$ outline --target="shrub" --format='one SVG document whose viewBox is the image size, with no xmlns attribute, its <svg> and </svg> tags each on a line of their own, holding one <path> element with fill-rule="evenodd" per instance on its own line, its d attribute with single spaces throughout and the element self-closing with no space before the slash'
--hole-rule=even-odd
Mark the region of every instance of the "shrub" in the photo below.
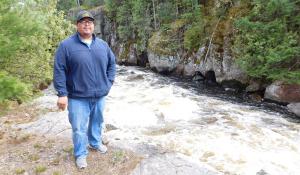
<svg viewBox="0 0 300 175">
<path fill-rule="evenodd" d="M 28 86 L 20 81 L 19 79 L 8 75 L 6 72 L 0 72 L 0 103 L 2 103 L 6 100 L 13 100 L 22 101 L 28 98 L 29 93 L 28 92 Z"/>
</svg>

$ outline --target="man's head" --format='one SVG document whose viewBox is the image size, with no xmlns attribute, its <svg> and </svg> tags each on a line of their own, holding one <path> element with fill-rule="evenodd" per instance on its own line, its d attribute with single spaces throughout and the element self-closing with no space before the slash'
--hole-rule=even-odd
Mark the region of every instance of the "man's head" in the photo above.
<svg viewBox="0 0 300 175">
<path fill-rule="evenodd" d="M 84 11 L 80 11 L 77 16 L 77 22 L 76 27 L 77 25 L 77 30 L 81 36 L 81 37 L 85 38 L 89 38 L 91 37 L 93 32 L 94 32 L 94 18 L 92 14 L 90 12 L 83 10 Z"/>
</svg>

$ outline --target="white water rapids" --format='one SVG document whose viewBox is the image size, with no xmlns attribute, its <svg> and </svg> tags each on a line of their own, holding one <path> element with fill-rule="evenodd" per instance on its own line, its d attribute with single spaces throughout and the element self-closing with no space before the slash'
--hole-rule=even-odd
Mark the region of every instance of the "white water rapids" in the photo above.
<svg viewBox="0 0 300 175">
<path fill-rule="evenodd" d="M 284 175 L 300 175 L 300 124 L 291 122 L 287 120 L 279 113 L 265 111 L 256 107 L 238 104 L 212 97 L 200 94 L 191 89 L 185 89 L 178 86 L 167 78 L 158 75 L 154 73 L 133 67 L 125 67 L 119 66 L 118 73 L 114 84 L 109 95 L 106 100 L 105 115 L 105 123 L 115 125 L 118 129 L 106 132 L 106 135 L 112 143 L 116 144 L 120 143 L 130 145 L 145 144 L 172 152 L 179 152 L 191 157 L 191 158 L 204 164 L 223 174 L 239 174 L 246 175 L 261 174 Z"/>
</svg>

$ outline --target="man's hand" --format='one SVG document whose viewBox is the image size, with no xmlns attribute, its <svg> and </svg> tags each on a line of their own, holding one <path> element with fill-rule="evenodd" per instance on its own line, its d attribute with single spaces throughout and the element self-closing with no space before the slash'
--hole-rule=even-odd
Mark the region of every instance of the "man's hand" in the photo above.
<svg viewBox="0 0 300 175">
<path fill-rule="evenodd" d="M 62 97 L 58 97 L 57 104 L 58 108 L 64 111 L 66 108 L 68 104 L 68 97 L 66 96 Z"/>
</svg>

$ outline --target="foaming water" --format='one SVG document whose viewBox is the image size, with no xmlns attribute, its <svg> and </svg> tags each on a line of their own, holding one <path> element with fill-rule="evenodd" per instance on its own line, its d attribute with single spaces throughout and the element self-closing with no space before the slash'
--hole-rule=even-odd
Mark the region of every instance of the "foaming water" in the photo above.
<svg viewBox="0 0 300 175">
<path fill-rule="evenodd" d="M 299 137 L 300 124 L 291 120 L 287 120 L 287 115 L 280 113 L 267 110 L 251 105 L 245 102 L 240 104 L 234 103 L 233 100 L 226 100 L 226 95 L 219 97 L 214 94 L 199 93 L 193 86 L 185 83 L 179 83 L 167 77 L 164 77 L 143 69 L 132 67 L 118 67 L 118 73 L 113 87 L 107 99 L 107 104 L 105 114 L 105 122 L 115 126 L 119 129 L 107 132 L 108 138 L 115 142 L 132 143 L 144 143 L 164 149 L 168 151 L 173 151 L 182 153 L 213 168 L 217 171 L 224 174 L 261 174 L 266 173 L 274 175 L 291 174 L 300 174 L 300 135 Z M 203 88 L 203 92 L 207 91 Z"/>
</svg>

